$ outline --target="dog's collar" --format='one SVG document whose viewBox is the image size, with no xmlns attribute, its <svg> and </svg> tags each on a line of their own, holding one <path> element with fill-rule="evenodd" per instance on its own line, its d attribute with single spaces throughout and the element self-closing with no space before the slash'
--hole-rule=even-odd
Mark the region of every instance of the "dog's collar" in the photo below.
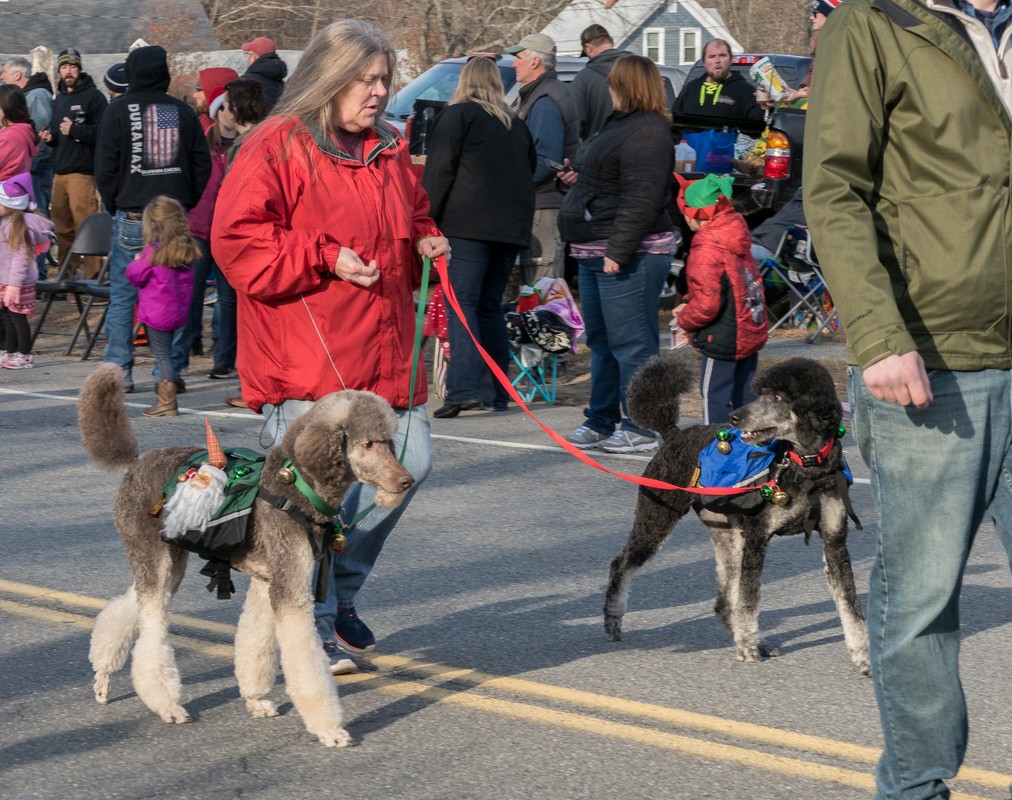
<svg viewBox="0 0 1012 800">
<path fill-rule="evenodd" d="M 831 437 L 823 447 L 818 452 L 809 454 L 799 454 L 792 449 L 789 449 L 786 454 L 790 459 L 800 466 L 808 468 L 820 465 L 831 453 L 837 440 L 836 437 Z"/>
<path fill-rule="evenodd" d="M 285 484 L 292 485 L 312 504 L 315 509 L 325 516 L 332 518 L 336 516 L 339 509 L 335 509 L 324 501 L 302 477 L 299 470 L 290 459 L 286 459 L 278 473 L 278 480 Z"/>
</svg>

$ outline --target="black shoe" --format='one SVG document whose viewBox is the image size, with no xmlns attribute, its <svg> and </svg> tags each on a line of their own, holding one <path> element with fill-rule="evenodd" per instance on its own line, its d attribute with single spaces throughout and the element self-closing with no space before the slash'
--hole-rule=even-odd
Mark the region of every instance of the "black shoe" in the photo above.
<svg viewBox="0 0 1012 800">
<path fill-rule="evenodd" d="M 135 392 L 135 383 L 131 380 L 126 380 L 122 383 L 124 394 L 131 394 Z"/>
<path fill-rule="evenodd" d="M 198 339 L 194 339 L 191 345 L 191 353 L 196 356 L 204 356 L 204 350 L 203 345 L 201 339 L 197 338 Z"/>
<path fill-rule="evenodd" d="M 232 376 L 233 370 L 231 367 L 224 367 L 215 366 L 209 373 L 208 377 L 211 379 L 224 379 Z"/>
<path fill-rule="evenodd" d="M 433 416 L 440 419 L 457 417 L 461 411 L 473 410 L 481 407 L 481 403 L 477 401 L 470 401 L 462 404 L 445 404 L 441 407 L 433 412 Z"/>
<path fill-rule="evenodd" d="M 508 410 L 507 405 L 500 405 L 493 403 L 482 403 L 481 408 L 486 411 L 499 412 L 504 412 Z"/>
<path fill-rule="evenodd" d="M 178 377 L 174 382 L 176 389 L 176 394 L 181 394 L 186 393 L 187 389 L 184 379 Z"/>
<path fill-rule="evenodd" d="M 335 624 L 335 635 L 339 646 L 346 651 L 357 653 L 373 650 L 375 646 L 375 637 L 367 625 L 358 618 L 354 608 L 345 608 L 339 607 Z"/>
</svg>

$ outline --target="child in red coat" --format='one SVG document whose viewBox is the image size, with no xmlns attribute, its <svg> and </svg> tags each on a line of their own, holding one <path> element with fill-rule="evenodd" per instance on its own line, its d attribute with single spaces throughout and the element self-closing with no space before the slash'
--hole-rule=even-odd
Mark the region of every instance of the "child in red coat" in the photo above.
<svg viewBox="0 0 1012 800">
<path fill-rule="evenodd" d="M 673 310 L 677 323 L 687 334 L 691 343 L 702 355 L 701 393 L 703 397 L 704 423 L 725 423 L 733 410 L 755 399 L 750 386 L 756 371 L 759 352 L 767 340 L 767 324 L 762 279 L 751 253 L 751 240 L 745 219 L 734 210 L 729 199 L 733 182 L 731 177 L 719 178 L 711 174 L 700 180 L 689 182 L 677 175 L 681 188 L 676 202 L 694 234 L 685 269 L 688 288 L 687 301 Z"/>
</svg>

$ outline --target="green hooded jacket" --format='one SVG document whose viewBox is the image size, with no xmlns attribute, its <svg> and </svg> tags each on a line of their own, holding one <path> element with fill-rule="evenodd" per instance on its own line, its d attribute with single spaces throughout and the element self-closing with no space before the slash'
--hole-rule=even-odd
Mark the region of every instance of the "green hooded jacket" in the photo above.
<svg viewBox="0 0 1012 800">
<path fill-rule="evenodd" d="M 1012 274 L 1012 208 L 1009 201 L 1012 176 L 1012 59 L 1008 59 L 1012 24 L 1004 33 L 997 53 L 984 26 L 945 2 L 904 0 L 846 0 L 829 18 L 820 36 L 806 127 L 804 162 L 804 207 L 818 255 L 848 338 L 848 361 L 864 368 L 890 355 L 919 351 L 928 369 L 966 371 L 1012 368 Z"/>
</svg>

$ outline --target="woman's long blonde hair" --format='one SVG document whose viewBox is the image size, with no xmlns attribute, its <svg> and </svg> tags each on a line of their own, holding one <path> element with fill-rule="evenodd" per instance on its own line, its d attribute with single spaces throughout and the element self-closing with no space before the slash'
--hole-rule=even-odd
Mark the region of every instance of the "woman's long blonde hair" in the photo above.
<svg viewBox="0 0 1012 800">
<path fill-rule="evenodd" d="M 150 259 L 152 264 L 169 267 L 188 266 L 201 257 L 201 252 L 190 232 L 185 211 L 179 201 L 166 196 L 157 196 L 148 203 L 143 212 L 142 219 L 143 240 L 146 245 L 154 244 L 155 248 Z"/>
<path fill-rule="evenodd" d="M 489 114 L 498 119 L 510 129 L 515 115 L 506 101 L 505 92 L 498 67 L 492 59 L 482 56 L 475 56 L 468 61 L 461 71 L 457 88 L 449 101 L 449 105 L 465 102 L 474 102 Z"/>
<path fill-rule="evenodd" d="M 396 68 L 396 54 L 385 34 L 368 22 L 356 18 L 335 21 L 320 31 L 307 45 L 292 76 L 287 79 L 282 97 L 271 114 L 272 118 L 296 117 L 306 125 L 327 132 L 336 132 L 333 118 L 334 100 L 338 93 L 358 77 L 376 55 L 385 55 L 389 74 L 383 84 L 390 90 Z M 377 117 L 381 116 L 386 107 L 388 96 L 380 99 Z"/>
</svg>

